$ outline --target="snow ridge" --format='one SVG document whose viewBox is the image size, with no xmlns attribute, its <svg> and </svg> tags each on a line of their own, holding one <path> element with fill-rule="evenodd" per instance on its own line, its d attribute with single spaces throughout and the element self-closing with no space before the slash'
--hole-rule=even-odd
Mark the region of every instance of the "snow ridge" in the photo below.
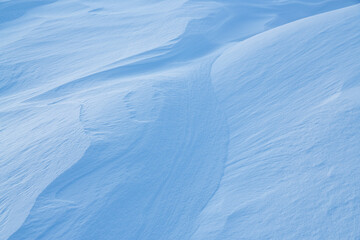
<svg viewBox="0 0 360 240">
<path fill-rule="evenodd" d="M 0 52 L 0 168 L 0 239 L 300 239 L 357 239 L 360 235 L 358 227 L 359 202 L 358 155 L 360 105 L 359 90 L 360 23 L 358 2 L 353 0 L 341 1 L 264 1 L 204 1 L 198 0 L 146 1 L 138 0 L 129 2 L 77 0 L 35 1 L 0 1 Z"/>
</svg>

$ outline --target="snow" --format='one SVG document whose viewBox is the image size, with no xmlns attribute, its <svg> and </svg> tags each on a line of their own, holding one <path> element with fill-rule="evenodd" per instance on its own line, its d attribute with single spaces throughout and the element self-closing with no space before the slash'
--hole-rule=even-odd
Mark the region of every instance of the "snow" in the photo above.
<svg viewBox="0 0 360 240">
<path fill-rule="evenodd" d="M 356 0 L 337 1 L 333 0 L 210 1 L 198 0 L 131 1 L 51 0 L 0 0 L 0 240 L 51 239 L 193 239 L 360 239 L 359 217 L 360 213 L 360 149 L 357 145 L 360 141 L 360 6 Z"/>
<path fill-rule="evenodd" d="M 360 57 L 360 48 L 359 7 L 352 7 L 298 21 L 266 32 L 230 47 L 213 64 L 211 75 L 216 95 L 225 112 L 228 121 L 230 136 L 225 172 L 217 192 L 202 214 L 201 226 L 193 239 L 236 239 L 240 236 L 245 239 L 356 239 L 359 235 L 358 221 L 359 181 L 359 148 L 356 143 L 360 140 L 359 127 L 360 63 L 354 60 Z"/>
</svg>

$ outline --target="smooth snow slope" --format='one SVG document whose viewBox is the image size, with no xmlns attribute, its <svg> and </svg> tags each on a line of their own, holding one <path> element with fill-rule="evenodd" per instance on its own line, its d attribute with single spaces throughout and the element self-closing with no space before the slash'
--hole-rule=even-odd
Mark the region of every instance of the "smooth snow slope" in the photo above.
<svg viewBox="0 0 360 240">
<path fill-rule="evenodd" d="M 192 239 L 360 239 L 360 201 L 360 150 L 359 146 L 360 138 L 360 5 L 298 21 L 261 34 L 230 47 L 213 64 L 211 75 L 216 95 L 226 115 L 230 134 L 227 160 L 224 174 L 218 190 L 202 214 L 199 228 Z"/>
<path fill-rule="evenodd" d="M 58 0 L 0 1 L 0 205 L 0 239 L 282 239 L 360 239 L 359 218 L 359 170 L 360 70 L 360 5 L 329 11 L 359 3 L 355 0 L 339 1 L 264 1 L 228 1 L 176 0 L 168 1 Z"/>
</svg>

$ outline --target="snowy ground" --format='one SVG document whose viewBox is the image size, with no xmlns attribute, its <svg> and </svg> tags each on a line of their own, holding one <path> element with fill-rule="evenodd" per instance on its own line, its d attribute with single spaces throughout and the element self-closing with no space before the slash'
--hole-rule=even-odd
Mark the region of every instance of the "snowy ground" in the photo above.
<svg viewBox="0 0 360 240">
<path fill-rule="evenodd" d="M 0 0 L 0 240 L 38 240 L 151 239 L 157 240 L 324 239 L 360 239 L 360 2 L 356 0 L 140 0 L 127 1 L 107 0 Z"/>
</svg>

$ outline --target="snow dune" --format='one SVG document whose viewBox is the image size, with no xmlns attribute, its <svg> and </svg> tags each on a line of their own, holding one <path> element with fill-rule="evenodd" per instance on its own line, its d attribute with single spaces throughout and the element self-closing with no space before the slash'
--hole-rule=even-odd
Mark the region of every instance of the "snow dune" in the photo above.
<svg viewBox="0 0 360 240">
<path fill-rule="evenodd" d="M 215 91 L 228 122 L 230 135 L 225 172 L 217 192 L 202 214 L 201 225 L 193 239 L 236 239 L 240 236 L 245 239 L 357 239 L 359 235 L 359 192 L 360 188 L 359 167 L 359 133 L 360 93 L 359 68 L 360 44 L 359 5 L 298 21 L 261 34 L 230 47 L 213 64 L 211 75 Z"/>
<path fill-rule="evenodd" d="M 0 239 L 262 239 L 356 239 L 360 237 L 359 220 L 359 173 L 360 67 L 360 18 L 358 1 L 293 1 L 289 0 L 225 1 L 180 0 L 166 1 L 61 0 L 47 1 L 5 1 L 0 1 Z"/>
</svg>

